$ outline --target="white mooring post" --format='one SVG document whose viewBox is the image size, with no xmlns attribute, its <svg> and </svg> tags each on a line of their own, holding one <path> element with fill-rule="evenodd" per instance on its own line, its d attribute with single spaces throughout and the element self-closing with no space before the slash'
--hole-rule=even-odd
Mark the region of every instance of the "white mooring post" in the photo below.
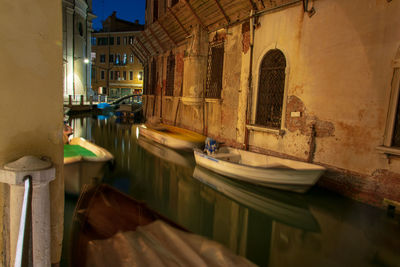
<svg viewBox="0 0 400 267">
<path fill-rule="evenodd" d="M 32 256 L 33 266 L 51 266 L 51 251 L 50 244 L 51 240 L 50 231 L 50 201 L 49 182 L 55 179 L 55 169 L 49 160 L 43 160 L 34 156 L 25 156 L 15 161 L 5 164 L 0 171 L 0 182 L 10 184 L 10 242 L 11 262 L 10 266 L 13 266 L 21 260 L 16 260 L 17 245 L 20 227 L 21 212 L 24 199 L 24 179 L 29 176 L 32 177 L 33 192 L 32 193 L 32 212 L 31 216 L 32 220 Z"/>
</svg>

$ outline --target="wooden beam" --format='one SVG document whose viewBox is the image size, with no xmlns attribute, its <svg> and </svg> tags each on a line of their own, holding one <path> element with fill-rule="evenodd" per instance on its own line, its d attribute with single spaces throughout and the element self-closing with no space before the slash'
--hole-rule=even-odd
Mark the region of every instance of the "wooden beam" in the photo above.
<svg viewBox="0 0 400 267">
<path fill-rule="evenodd" d="M 160 26 L 169 38 L 174 44 L 176 47 L 177 45 L 177 44 L 174 40 L 170 35 L 169 33 L 163 25 L 159 19 L 158 22 Z"/>
<path fill-rule="evenodd" d="M 142 48 L 143 48 L 149 58 L 151 55 L 151 54 L 145 46 L 137 36 L 136 39 Z"/>
<path fill-rule="evenodd" d="M 199 16 L 197 14 L 193 8 L 190 4 L 188 0 L 184 0 L 185 3 L 189 8 L 193 14 L 194 15 L 201 26 L 208 31 L 208 27 L 204 25 L 204 24 L 201 20 Z"/>
<path fill-rule="evenodd" d="M 256 10 L 257 12 L 258 10 L 257 5 L 251 0 L 249 0 L 251 8 Z"/>
<path fill-rule="evenodd" d="M 152 27 L 148 27 L 149 30 L 151 34 L 157 42 L 159 46 L 160 46 L 164 53 L 166 50 L 164 46 L 163 46 L 161 42 L 157 36 L 153 31 L 151 28 Z"/>
<path fill-rule="evenodd" d="M 143 65 L 144 62 L 144 58 L 140 51 L 134 44 L 130 44 L 130 48 L 133 54 L 140 60 Z"/>
<path fill-rule="evenodd" d="M 188 37 L 189 36 L 190 36 L 189 32 L 188 32 L 180 21 L 174 13 L 171 8 L 168 7 L 168 9 L 173 16 L 181 27 Z"/>
<path fill-rule="evenodd" d="M 230 23 L 230 19 L 225 12 L 223 8 L 219 2 L 219 0 L 214 0 L 222 14 L 223 14 L 228 24 Z"/>
<path fill-rule="evenodd" d="M 145 32 L 146 31 L 141 32 L 143 33 L 143 35 L 150 44 L 153 49 L 157 54 L 158 52 L 158 51 L 152 43 L 151 41 Z"/>
</svg>

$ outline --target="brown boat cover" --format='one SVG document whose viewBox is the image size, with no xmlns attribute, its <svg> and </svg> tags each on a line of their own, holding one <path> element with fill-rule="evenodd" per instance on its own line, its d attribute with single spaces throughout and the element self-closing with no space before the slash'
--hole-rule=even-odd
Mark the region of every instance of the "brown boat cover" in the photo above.
<svg viewBox="0 0 400 267">
<path fill-rule="evenodd" d="M 145 226 L 139 226 L 135 231 L 119 232 L 108 239 L 90 241 L 88 245 L 86 266 L 96 266 L 100 267 L 119 266 L 123 267 L 146 266 L 256 266 L 245 258 L 238 256 L 222 245 L 214 241 L 209 240 L 201 236 L 179 230 L 160 220 L 157 220 Z"/>
</svg>

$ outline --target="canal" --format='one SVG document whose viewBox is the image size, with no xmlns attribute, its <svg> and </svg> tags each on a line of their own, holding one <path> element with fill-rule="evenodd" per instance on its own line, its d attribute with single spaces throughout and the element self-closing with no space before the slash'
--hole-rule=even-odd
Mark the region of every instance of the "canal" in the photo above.
<svg viewBox="0 0 400 267">
<path fill-rule="evenodd" d="M 243 256 L 260 266 L 400 266 L 400 228 L 398 215 L 390 216 L 384 211 L 343 197 L 318 187 L 314 187 L 306 194 L 290 193 L 251 185 L 234 181 L 196 166 L 192 153 L 181 153 L 161 146 L 138 136 L 137 125 L 118 123 L 114 117 L 99 117 L 72 118 L 71 123 L 75 136 L 81 136 L 109 150 L 115 156 L 115 167 L 106 171 L 103 181 L 139 200 L 146 202 L 148 206 L 192 232 L 221 243 L 235 253 Z M 68 266 L 68 251 L 71 220 L 77 197 L 66 195 L 65 212 L 65 227 L 62 266 Z"/>
</svg>

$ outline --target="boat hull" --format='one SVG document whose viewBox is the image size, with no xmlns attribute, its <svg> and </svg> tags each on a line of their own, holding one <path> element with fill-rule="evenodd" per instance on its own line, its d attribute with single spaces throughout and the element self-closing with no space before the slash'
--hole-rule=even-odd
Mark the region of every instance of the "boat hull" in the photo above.
<svg viewBox="0 0 400 267">
<path fill-rule="evenodd" d="M 239 159 L 237 163 L 233 162 L 232 157 L 241 158 L 245 156 L 250 156 L 255 153 L 245 151 L 244 153 L 252 153 L 248 155 L 242 155 L 235 150 L 236 153 L 226 153 L 227 157 L 222 158 L 218 158 L 218 154 L 215 156 L 206 154 L 199 150 L 195 150 L 194 153 L 196 164 L 228 177 L 268 187 L 291 191 L 302 193 L 304 193 L 317 182 L 319 178 L 325 170 L 323 167 L 315 165 L 315 168 L 293 169 L 295 168 L 285 167 L 290 160 L 282 160 L 285 164 L 280 165 L 276 164 L 273 166 L 267 167 L 246 165 L 240 163 Z M 269 157 L 269 156 L 259 154 L 258 157 L 262 156 Z M 309 165 L 314 165 L 312 164 L 302 163 Z M 228 154 L 230 154 L 231 158 L 229 158 Z"/>
<path fill-rule="evenodd" d="M 79 145 L 94 153 L 96 157 L 81 156 L 66 158 L 64 158 L 64 176 L 65 192 L 69 194 L 75 195 L 79 195 L 81 189 L 84 184 L 94 184 L 99 182 L 103 177 L 106 165 L 110 162 L 113 158 L 112 154 L 105 149 L 94 144 L 82 138 L 73 138 L 70 143 L 71 144 Z"/>
<path fill-rule="evenodd" d="M 154 128 L 150 128 L 145 126 L 139 126 L 139 134 L 158 143 L 174 149 L 187 150 L 191 150 L 195 148 L 201 147 L 204 143 L 205 137 L 201 135 L 191 131 L 176 127 L 165 125 L 161 125 L 165 131 L 158 130 Z"/>
</svg>

